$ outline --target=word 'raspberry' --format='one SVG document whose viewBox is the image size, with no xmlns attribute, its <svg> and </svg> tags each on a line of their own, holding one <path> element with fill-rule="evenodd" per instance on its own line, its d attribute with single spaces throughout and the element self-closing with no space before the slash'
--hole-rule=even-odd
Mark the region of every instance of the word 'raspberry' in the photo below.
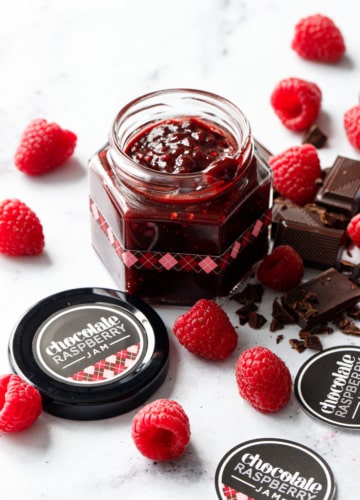
<svg viewBox="0 0 360 500">
<path fill-rule="evenodd" d="M 182 345 L 191 352 L 199 356 L 212 360 L 222 360 L 228 357 L 235 349 L 237 345 L 238 337 L 234 327 L 225 311 L 214 301 L 205 299 L 200 299 L 184 314 L 179 316 L 175 321 L 173 327 L 174 333 Z"/>
<path fill-rule="evenodd" d="M 351 145 L 355 148 L 360 150 L 360 105 L 356 105 L 345 112 L 344 117 L 344 126 L 347 137 Z"/>
<path fill-rule="evenodd" d="M 304 80 L 298 78 L 292 77 L 280 81 L 274 89 L 271 95 L 271 104 L 276 114 L 285 127 L 291 130 L 296 131 L 304 130 L 311 126 L 317 118 L 320 112 L 322 95 L 320 88 L 314 83 Z"/>
<path fill-rule="evenodd" d="M 351 219 L 347 227 L 347 232 L 352 241 L 359 247 L 360 247 L 360 213 L 359 213 L 354 216 Z"/>
<path fill-rule="evenodd" d="M 36 388 L 22 380 L 18 375 L 12 374 L 0 376 L 0 431 L 7 432 L 18 432 L 24 430 L 33 424 L 42 412 L 42 402 L 40 393 Z"/>
<path fill-rule="evenodd" d="M 236 366 L 236 379 L 240 395 L 252 405 L 257 410 L 266 413 L 276 412 L 285 406 L 290 399 L 292 382 L 290 372 L 284 362 L 274 353 L 268 349 L 260 346 L 247 349 L 239 357 Z"/>
<path fill-rule="evenodd" d="M 339 61 L 343 56 L 346 49 L 344 39 L 340 30 L 330 18 L 321 14 L 315 14 L 302 19 L 296 24 L 293 39 L 291 45 L 292 49 L 301 57 L 305 59 L 310 60 L 328 63 L 334 63 Z"/>
<path fill-rule="evenodd" d="M 0 202 L 0 253 L 6 255 L 12 256 L 29 255 L 38 255 L 43 251 L 44 245 L 44 238 L 43 229 L 40 221 L 36 214 L 24 203 L 17 199 L 7 199 Z"/>
<path fill-rule="evenodd" d="M 23 134 L 19 145 L 15 154 L 15 164 L 18 169 L 26 174 L 35 176 L 44 174 L 62 165 L 68 159 L 72 156 L 76 145 L 77 137 L 72 131 L 62 129 L 58 124 L 48 122 L 44 119 L 35 119 L 28 125 Z"/>
<path fill-rule="evenodd" d="M 278 245 L 270 254 L 266 255 L 260 264 L 257 274 L 258 280 L 264 285 L 278 291 L 287 291 L 297 286 L 303 277 L 304 273 L 304 265 L 302 257 L 289 245 Z"/>
<path fill-rule="evenodd" d="M 190 426 L 188 417 L 180 404 L 173 400 L 165 399 L 158 399 L 144 406 L 135 416 L 132 423 L 132 438 L 137 448 L 141 454 L 150 459 L 162 461 L 176 459 L 183 455 L 190 440 Z"/>
<path fill-rule="evenodd" d="M 321 178 L 321 171 L 320 162 L 316 148 L 310 144 L 305 144 L 291 147 L 279 154 L 270 157 L 269 164 L 272 169 L 274 178 L 274 186 L 283 197 L 287 198 L 300 205 L 313 202 L 318 189 L 318 185 L 317 181 Z"/>
</svg>

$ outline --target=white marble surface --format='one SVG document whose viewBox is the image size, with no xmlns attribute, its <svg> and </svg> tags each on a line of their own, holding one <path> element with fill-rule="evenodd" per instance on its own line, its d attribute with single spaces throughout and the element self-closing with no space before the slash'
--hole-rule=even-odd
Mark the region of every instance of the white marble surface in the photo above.
<svg viewBox="0 0 360 500">
<path fill-rule="evenodd" d="M 178 86 L 199 88 L 216 92 L 234 101 L 248 115 L 255 136 L 276 153 L 300 141 L 301 137 L 285 130 L 275 116 L 269 104 L 270 91 L 281 78 L 296 76 L 315 81 L 323 90 L 323 109 L 319 124 L 329 133 L 328 146 L 319 152 L 323 167 L 330 165 L 338 154 L 360 159 L 360 155 L 347 142 L 342 125 L 343 112 L 358 102 L 360 74 L 359 4 L 357 0 L 338 2 L 303 0 L 206 0 L 174 2 L 163 0 L 102 1 L 1 0 L 0 24 L 0 199 L 17 196 L 34 209 L 43 223 L 47 248 L 42 256 L 34 258 L 0 258 L 0 372 L 8 372 L 7 343 L 14 324 L 27 308 L 43 297 L 64 289 L 86 286 L 114 287 L 114 283 L 92 249 L 89 234 L 87 160 L 104 143 L 115 113 L 127 101 L 148 91 Z M 57 418 L 44 413 L 32 428 L 18 435 L 0 435 L 1 497 L 7 500 L 54 500 L 73 498 L 79 500 L 118 498 L 150 499 L 215 498 L 214 473 L 219 460 L 232 447 L 245 440 L 260 437 L 282 437 L 296 440 L 316 450 L 327 460 L 334 472 L 340 500 L 357 498 L 360 486 L 358 434 L 329 427 L 312 419 L 303 412 L 293 396 L 289 405 L 280 413 L 266 416 L 256 412 L 239 398 L 234 378 L 234 365 L 239 354 L 244 348 L 257 344 L 269 346 L 286 361 L 294 377 L 299 367 L 312 353 L 298 354 L 291 350 L 287 340 L 277 345 L 267 326 L 256 332 L 246 328 L 239 329 L 239 346 L 233 356 L 224 363 L 208 363 L 189 354 L 172 338 L 171 327 L 175 317 L 182 309 L 157 308 L 169 329 L 171 342 L 171 361 L 169 374 L 164 384 L 153 397 L 172 397 L 182 404 L 190 417 L 192 436 L 191 443 L 184 457 L 176 462 L 155 464 L 138 454 L 130 438 L 131 419 L 135 412 L 102 421 L 78 422 Z M 74 158 L 62 169 L 40 178 L 28 178 L 14 168 L 13 155 L 21 132 L 30 120 L 38 117 L 54 120 L 78 134 L 78 144 Z M 347 44 L 347 56 L 339 65 L 329 66 L 302 61 L 289 47 L 293 28 L 299 17 L 319 12 L 331 16 L 342 30 Z M 348 343 L 360 344 L 360 340 L 336 333 L 323 339 L 326 346 Z M 262 312 L 269 312 L 271 296 L 263 305 Z M 286 331 L 286 337 L 296 336 L 297 329 Z"/>
</svg>

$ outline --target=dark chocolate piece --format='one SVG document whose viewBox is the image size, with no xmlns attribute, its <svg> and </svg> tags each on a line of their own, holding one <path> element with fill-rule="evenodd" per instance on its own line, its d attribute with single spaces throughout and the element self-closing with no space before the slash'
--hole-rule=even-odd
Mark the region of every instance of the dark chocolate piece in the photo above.
<svg viewBox="0 0 360 500">
<path fill-rule="evenodd" d="M 272 316 L 275 321 L 279 324 L 283 325 L 287 324 L 291 324 L 295 323 L 295 319 L 282 305 L 277 299 L 274 299 L 272 306 Z"/>
<path fill-rule="evenodd" d="M 254 311 L 251 311 L 248 316 L 249 326 L 254 329 L 260 329 L 266 322 L 267 321 L 265 317 L 262 315 Z"/>
<path fill-rule="evenodd" d="M 256 284 L 248 283 L 242 291 L 234 293 L 230 298 L 230 299 L 235 301 L 241 304 L 245 304 L 255 302 L 261 302 L 264 291 L 264 287 L 260 284 Z"/>
<path fill-rule="evenodd" d="M 276 338 L 276 343 L 279 344 L 284 338 L 284 336 L 280 334 L 280 336 L 279 334 Z"/>
<path fill-rule="evenodd" d="M 301 341 L 302 339 L 304 343 L 304 347 L 321 351 L 323 348 L 322 344 L 318 336 L 311 333 L 311 332 L 307 331 L 303 331 L 299 334 Z"/>
<path fill-rule="evenodd" d="M 314 278 L 289 291 L 281 297 L 282 304 L 290 313 L 295 316 L 297 323 L 303 328 L 310 328 L 315 325 L 322 324 L 333 320 L 340 314 L 360 301 L 360 288 L 332 267 Z"/>
<path fill-rule="evenodd" d="M 319 149 L 324 146 L 327 140 L 327 136 L 326 135 L 318 126 L 319 125 L 314 124 L 308 129 L 304 138 L 302 142 L 304 144 L 308 143 L 313 145 L 317 148 Z"/>
<path fill-rule="evenodd" d="M 296 339 L 290 339 L 289 342 L 292 348 L 301 353 L 306 349 L 304 341 L 303 341 Z"/>
<path fill-rule="evenodd" d="M 326 177 L 316 196 L 316 202 L 332 210 L 343 212 L 346 216 L 350 218 L 360 210 L 360 161 L 340 156 L 338 156 Z"/>
<path fill-rule="evenodd" d="M 335 266 L 340 259 L 347 241 L 346 226 L 348 221 L 343 215 L 327 211 L 324 207 L 319 207 L 314 204 L 310 204 L 303 207 L 291 203 L 289 204 L 276 204 L 273 211 L 273 228 L 274 246 L 283 245 L 289 245 L 293 247 L 303 259 L 305 265 L 320 269 L 325 269 Z"/>
</svg>

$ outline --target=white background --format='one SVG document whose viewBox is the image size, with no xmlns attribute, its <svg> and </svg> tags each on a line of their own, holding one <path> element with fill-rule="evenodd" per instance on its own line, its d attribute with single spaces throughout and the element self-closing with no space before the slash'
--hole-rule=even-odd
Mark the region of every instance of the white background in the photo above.
<svg viewBox="0 0 360 500">
<path fill-rule="evenodd" d="M 8 373 L 7 344 L 13 326 L 28 308 L 42 298 L 65 289 L 87 286 L 115 287 L 114 283 L 91 247 L 89 225 L 87 164 L 90 156 L 105 143 L 114 115 L 128 101 L 146 92 L 168 87 L 191 87 L 216 92 L 236 103 L 249 118 L 255 136 L 274 153 L 301 142 L 302 136 L 288 131 L 280 124 L 269 103 L 270 92 L 280 79 L 293 76 L 316 82 L 324 94 L 319 124 L 329 135 L 327 146 L 319 151 L 322 166 L 327 167 L 340 155 L 360 159 L 360 155 L 348 143 L 342 125 L 344 111 L 358 103 L 360 91 L 360 9 L 358 1 L 206 0 L 174 2 L 166 0 L 117 0 L 89 1 L 1 0 L 0 25 L 0 199 L 17 197 L 29 205 L 42 220 L 46 242 L 45 252 L 40 257 L 18 258 L 0 257 L 0 372 Z M 340 500 L 352 499 L 360 487 L 358 434 L 335 429 L 312 419 L 303 412 L 294 397 L 285 409 L 274 415 L 260 415 L 238 396 L 234 376 L 234 365 L 240 352 L 250 346 L 260 344 L 270 347 L 286 361 L 294 378 L 299 367 L 312 353 L 299 354 L 291 350 L 287 339 L 297 335 L 297 327 L 284 332 L 286 339 L 278 345 L 266 325 L 259 331 L 239 327 L 239 346 L 233 356 L 223 363 L 210 363 L 194 357 L 179 346 L 171 331 L 174 319 L 183 309 L 157 308 L 168 327 L 171 344 L 170 372 L 164 384 L 153 397 L 168 397 L 179 400 L 189 415 L 192 433 L 191 443 L 184 457 L 176 462 L 156 464 L 139 455 L 130 438 L 131 420 L 135 412 L 97 422 L 79 422 L 63 420 L 44 413 L 29 430 L 17 435 L 0 435 L 1 498 L 37 500 L 122 498 L 149 499 L 215 498 L 214 477 L 216 467 L 222 456 L 235 445 L 248 439 L 268 437 L 281 437 L 295 440 L 312 448 L 327 460 L 334 472 Z M 15 170 L 13 156 L 21 133 L 30 120 L 41 117 L 57 122 L 79 135 L 75 156 L 61 169 L 42 177 L 30 178 Z M 302 61 L 290 48 L 294 25 L 301 17 L 319 12 L 329 15 L 343 31 L 347 47 L 346 57 L 336 66 Z M 360 340 L 337 332 L 323 339 L 325 347 L 350 343 L 360 346 Z M 261 313 L 269 314 L 272 296 L 269 292 L 262 307 Z M 226 304 L 233 323 L 238 323 L 231 304 Z"/>
</svg>

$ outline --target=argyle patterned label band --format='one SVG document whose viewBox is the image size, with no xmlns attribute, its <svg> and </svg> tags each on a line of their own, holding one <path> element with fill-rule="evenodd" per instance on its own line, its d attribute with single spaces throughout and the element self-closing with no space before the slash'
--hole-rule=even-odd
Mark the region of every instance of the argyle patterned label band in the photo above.
<svg viewBox="0 0 360 500">
<path fill-rule="evenodd" d="M 84 370 L 79 371 L 73 374 L 69 379 L 79 382 L 96 382 L 114 378 L 127 371 L 132 367 L 136 360 L 139 352 L 140 345 L 139 343 L 110 355 L 102 360 L 99 361 L 92 365 L 87 366 Z"/>
<path fill-rule="evenodd" d="M 258 237 L 262 230 L 270 224 L 271 220 L 271 211 L 270 209 L 249 228 L 221 255 L 201 255 L 178 253 L 134 250 L 130 250 L 123 248 L 120 242 L 92 199 L 90 199 L 90 209 L 93 217 L 100 227 L 119 257 L 127 268 L 163 270 L 182 271 L 202 273 L 212 273 L 219 274 L 228 267 L 231 262 L 238 257 L 239 253 L 255 239 Z"/>
<path fill-rule="evenodd" d="M 223 492 L 225 496 L 226 499 L 231 500 L 256 500 L 252 498 L 251 498 L 244 494 L 240 492 L 238 492 L 234 489 L 230 487 L 223 484 Z"/>
</svg>

